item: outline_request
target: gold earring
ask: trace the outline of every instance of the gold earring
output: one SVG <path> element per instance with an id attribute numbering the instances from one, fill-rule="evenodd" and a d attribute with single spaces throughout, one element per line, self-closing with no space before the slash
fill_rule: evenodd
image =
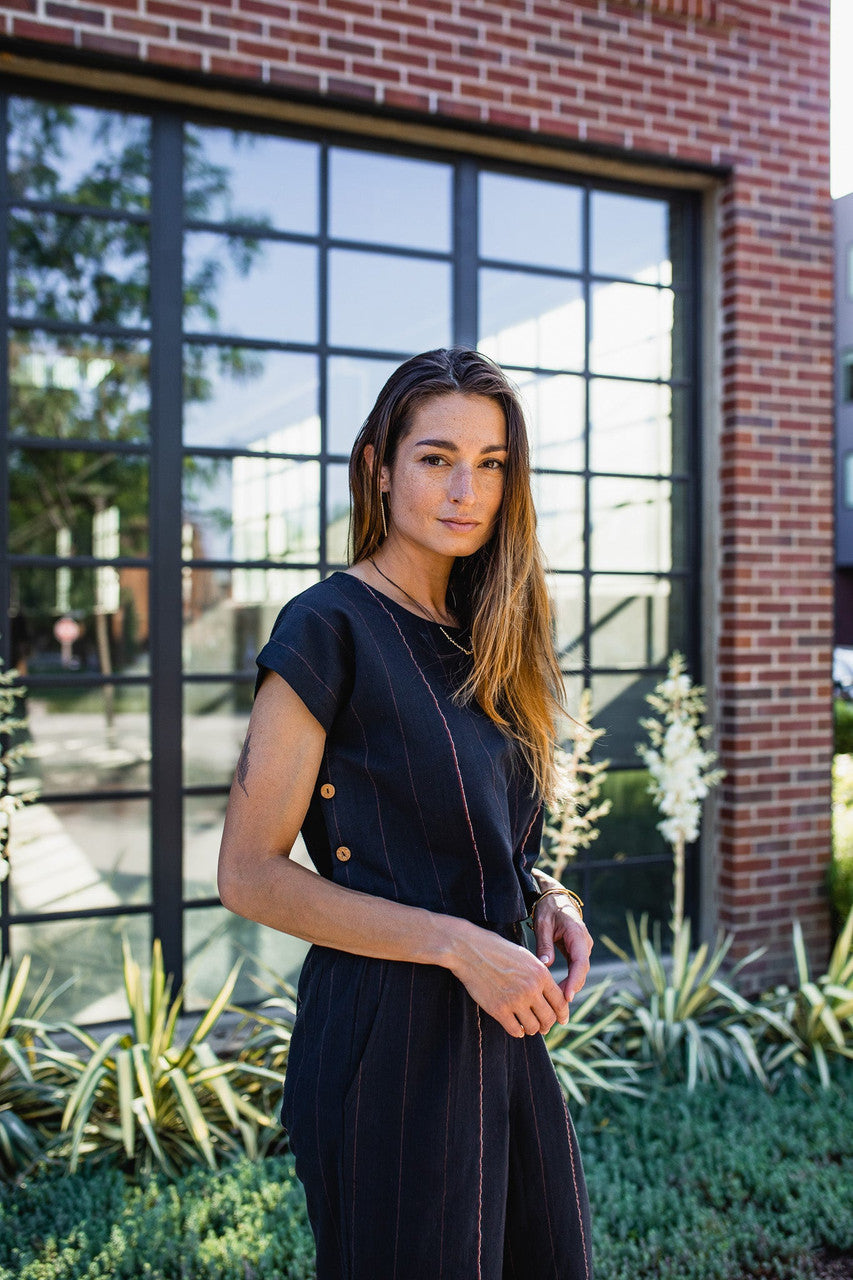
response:
<path id="1" fill-rule="evenodd" d="M 383 531 L 384 538 L 387 538 L 388 532 L 386 520 L 384 499 L 382 491 L 380 491 L 380 507 Z"/>

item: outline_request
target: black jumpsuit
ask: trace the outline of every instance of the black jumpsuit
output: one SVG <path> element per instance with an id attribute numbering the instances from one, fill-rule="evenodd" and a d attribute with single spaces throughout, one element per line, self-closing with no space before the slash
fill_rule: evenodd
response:
<path id="1" fill-rule="evenodd" d="M 590 1280 L 592 1272 L 588 1204 L 574 1130 L 541 1035 L 513 1038 L 472 1000 L 460 982 L 444 968 L 363 957 L 312 946 L 303 967 L 282 1108 L 317 1243 L 317 1280 Z M 477 706 L 458 707 L 451 697 L 468 660 L 438 624 L 420 618 L 351 575 L 337 573 L 286 604 L 257 662 L 285 679 L 328 733 L 322 764 L 302 833 L 318 872 L 344 886 L 475 922 L 516 940 L 537 890 L 530 873 L 538 852 L 543 814 L 518 752 Z"/>

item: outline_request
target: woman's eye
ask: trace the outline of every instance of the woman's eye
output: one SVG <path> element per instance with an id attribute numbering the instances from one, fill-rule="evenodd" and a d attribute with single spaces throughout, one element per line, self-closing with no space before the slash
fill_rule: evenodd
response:
<path id="1" fill-rule="evenodd" d="M 445 459 L 440 455 L 427 455 L 421 460 L 431 466 L 439 466 L 444 465 Z"/>
<path id="2" fill-rule="evenodd" d="M 499 471 L 505 470 L 505 461 L 497 458 L 490 458 L 485 460 L 483 465 L 488 469 Z"/>

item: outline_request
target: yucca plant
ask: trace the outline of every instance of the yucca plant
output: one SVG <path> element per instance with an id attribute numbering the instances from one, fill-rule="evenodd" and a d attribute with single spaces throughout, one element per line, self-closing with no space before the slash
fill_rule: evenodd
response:
<path id="1" fill-rule="evenodd" d="M 123 971 L 131 1031 L 111 1033 L 100 1043 L 82 1028 L 64 1027 L 82 1046 L 86 1054 L 55 1054 L 74 1079 L 60 1124 L 66 1137 L 60 1151 L 73 1173 L 82 1158 L 113 1156 L 134 1172 L 151 1170 L 156 1164 L 171 1178 L 196 1163 L 216 1169 L 218 1156 L 258 1155 L 259 1137 L 272 1122 L 245 1097 L 234 1077 L 270 1075 L 263 1067 L 230 1063 L 220 1058 L 207 1039 L 231 999 L 241 963 L 237 963 L 205 1013 L 184 1040 L 179 1038 L 177 1027 L 183 992 L 172 998 L 172 979 L 164 973 L 161 944 L 155 940 L 148 991 L 126 941 L 123 946 Z"/>
<path id="2" fill-rule="evenodd" d="M 719 934 L 712 949 L 704 942 L 691 957 L 691 925 L 686 919 L 675 934 L 671 958 L 663 956 L 659 925 L 649 934 L 648 916 L 644 914 L 638 925 L 631 915 L 627 916 L 632 956 L 606 936 L 603 943 L 628 965 L 631 983 L 612 998 L 620 1017 L 609 1029 L 609 1041 L 629 1059 L 656 1064 L 666 1079 L 685 1081 L 691 1091 L 700 1080 L 706 1082 L 729 1077 L 734 1066 L 766 1083 L 766 1074 L 756 1048 L 756 1026 L 771 1024 L 784 1035 L 784 1021 L 772 1010 L 754 1006 L 732 986 L 739 973 L 764 952 L 760 948 L 731 966 L 724 980 L 720 974 L 734 938 Z"/>
<path id="3" fill-rule="evenodd" d="M 268 997 L 252 1010 L 232 1005 L 233 1011 L 243 1015 L 233 1037 L 239 1046 L 235 1058 L 236 1068 L 248 1067 L 251 1073 L 262 1067 L 263 1073 L 247 1074 L 243 1084 L 243 1092 L 256 1107 L 275 1122 L 260 1138 L 260 1154 L 272 1154 L 284 1145 L 283 1133 L 277 1120 L 289 1053 L 291 1034 L 296 1014 L 296 990 L 271 970 L 266 969 L 266 981 L 253 974 L 253 981 Z"/>
<path id="4" fill-rule="evenodd" d="M 564 1027 L 557 1022 L 544 1037 L 557 1075 L 565 1093 L 581 1105 L 586 1103 L 593 1089 L 644 1096 L 638 1085 L 639 1075 L 636 1065 L 622 1057 L 605 1039 L 607 1030 L 620 1015 L 618 1008 L 600 1010 L 610 986 L 609 978 L 589 989 L 583 1001 L 571 1005 L 569 1022 Z"/>
<path id="5" fill-rule="evenodd" d="M 0 968 L 0 1178 L 13 1179 L 42 1157 L 47 1146 L 59 1127 L 64 1098 L 62 1073 L 40 1056 L 41 1046 L 52 1044 L 49 1026 L 42 1020 L 50 1004 L 67 984 L 48 995 L 49 974 L 24 1005 L 25 991 L 30 973 L 30 956 L 23 956 L 16 969 L 8 956 Z"/>
<path id="6" fill-rule="evenodd" d="M 774 1071 L 790 1059 L 801 1070 L 813 1062 L 823 1089 L 831 1086 L 830 1064 L 833 1057 L 853 1059 L 853 910 L 851 910 L 834 947 L 825 973 L 817 979 L 812 979 L 800 923 L 793 921 L 793 948 L 798 985 L 793 989 L 783 985 L 763 998 L 763 1004 L 785 1027 L 784 1035 L 777 1024 L 765 1022 L 764 1029 L 768 1047 L 764 1055 L 767 1071 Z"/>

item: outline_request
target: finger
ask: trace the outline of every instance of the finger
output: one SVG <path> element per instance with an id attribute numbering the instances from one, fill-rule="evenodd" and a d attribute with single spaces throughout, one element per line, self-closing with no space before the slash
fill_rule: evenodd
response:
<path id="1" fill-rule="evenodd" d="M 581 955 L 571 961 L 567 976 L 559 985 L 567 1001 L 571 1001 L 574 996 L 582 989 L 590 969 L 589 956 Z"/>
<path id="2" fill-rule="evenodd" d="M 553 991 L 548 991 L 548 999 L 544 996 L 532 1004 L 532 1011 L 538 1020 L 540 1030 L 543 1034 L 548 1032 L 557 1020 L 564 1024 L 568 1017 L 568 1004 L 558 985 L 554 983 Z"/>
<path id="3" fill-rule="evenodd" d="M 531 1010 L 516 1012 L 516 1018 L 522 1029 L 522 1035 L 536 1035 L 540 1033 L 541 1029 L 539 1019 L 535 1013 Z"/>
<path id="4" fill-rule="evenodd" d="M 553 963 L 555 954 L 553 918 L 549 913 L 545 913 L 542 919 L 535 922 L 536 955 L 543 964 L 549 966 Z"/>

